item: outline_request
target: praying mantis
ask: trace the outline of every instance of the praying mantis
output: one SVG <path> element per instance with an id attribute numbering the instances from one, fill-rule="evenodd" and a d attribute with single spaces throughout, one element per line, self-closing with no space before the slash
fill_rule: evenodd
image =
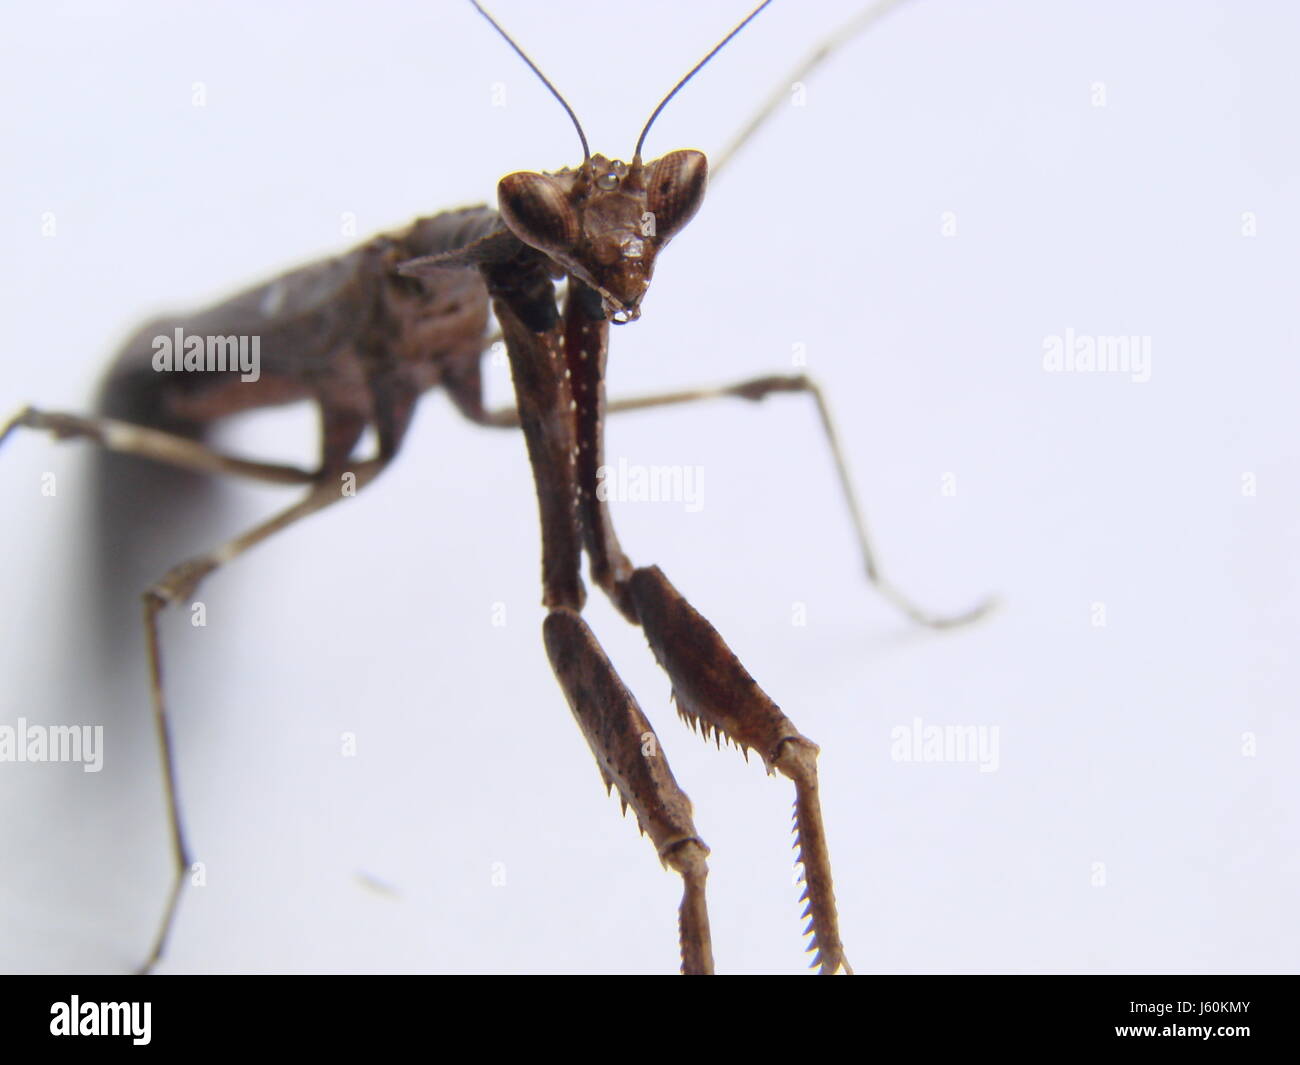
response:
<path id="1" fill-rule="evenodd" d="M 477 279 L 480 266 L 495 274 L 488 284 L 519 396 L 536 396 L 531 414 L 525 409 L 523 418 L 536 472 L 543 527 L 550 545 L 545 550 L 548 658 L 607 776 L 623 780 L 625 798 L 639 794 L 638 769 L 662 770 L 667 760 L 659 750 L 659 733 L 630 711 L 631 686 L 620 682 L 580 613 L 583 596 L 576 583 L 575 550 L 582 549 L 598 563 L 589 585 L 606 585 L 617 611 L 649 631 L 655 654 L 667 667 L 680 702 L 695 688 L 697 703 L 687 713 L 708 724 L 722 723 L 734 737 L 758 746 L 761 760 L 793 777 L 801 796 L 804 843 L 825 850 L 813 764 L 814 746 L 756 694 L 749 699 L 763 708 L 740 721 L 728 717 L 727 701 L 704 693 L 710 679 L 699 672 L 725 661 L 731 677 L 724 686 L 730 694 L 749 677 L 715 629 L 692 609 L 683 606 L 675 590 L 653 566 L 633 567 L 616 543 L 608 538 L 609 519 L 603 499 L 595 499 L 601 420 L 598 403 L 591 402 L 589 464 L 571 482 L 563 471 L 566 455 L 583 446 L 580 436 L 557 438 L 546 429 L 548 417 L 573 405 L 580 411 L 586 401 L 570 393 L 581 364 L 599 365 L 605 357 L 593 347 L 587 360 L 578 355 L 566 366 L 571 376 L 543 382 L 526 376 L 526 368 L 555 357 L 555 351 L 537 345 L 535 338 L 553 328 L 544 311 L 550 263 L 558 263 L 582 282 L 570 288 L 570 322 L 565 334 L 574 337 L 595 323 L 639 311 L 642 293 L 635 278 L 618 283 L 592 273 L 589 260 L 565 253 L 576 243 L 568 222 L 555 223 L 556 193 L 571 194 L 568 184 L 586 181 L 588 200 L 599 192 L 623 192 L 626 184 L 647 195 L 630 220 L 621 220 L 620 253 L 625 261 L 647 257 L 626 255 L 636 236 L 628 226 L 633 223 L 646 243 L 680 237 L 683 248 L 690 236 L 682 231 L 701 205 L 706 177 L 702 162 L 692 155 L 660 154 L 671 162 L 657 171 L 648 155 L 641 175 L 633 158 L 621 169 L 606 157 L 593 153 L 563 179 L 518 179 L 503 196 L 518 228 L 503 234 L 486 215 L 464 215 L 454 236 L 434 227 L 399 247 L 375 249 L 383 263 L 363 268 L 408 281 L 394 281 L 394 316 L 401 300 L 420 295 L 413 286 L 428 283 L 436 305 L 428 312 L 428 332 L 420 333 L 412 348 L 434 346 L 458 367 L 458 382 L 470 381 L 482 355 L 499 353 L 486 329 L 486 303 L 475 309 L 479 289 L 453 281 L 440 285 L 451 270 Z M 367 420 L 376 426 L 383 464 L 408 448 L 402 438 L 418 397 L 429 385 L 429 379 L 417 376 L 390 386 L 403 395 L 387 392 L 364 411 L 347 412 L 337 396 L 321 402 L 326 418 L 326 439 L 336 433 L 333 458 L 300 478 L 290 463 L 275 463 L 259 470 L 227 465 L 227 472 L 259 474 L 286 483 L 329 485 L 328 503 L 340 500 L 339 480 L 353 474 L 352 491 L 365 498 L 381 467 L 358 461 L 354 447 Z M 703 899 L 703 833 L 691 831 L 680 821 L 681 801 L 658 776 L 654 785 L 668 795 L 640 810 L 642 825 L 650 824 L 660 858 L 680 868 L 687 889 L 682 911 L 683 967 L 688 971 L 712 971 L 713 961 Z M 177 440 L 167 441 L 121 429 L 25 413 L 18 420 L 21 424 L 66 435 L 86 435 L 160 458 L 169 446 L 178 462 L 202 465 L 212 463 Z M 207 554 L 195 565 L 174 573 L 155 598 L 152 613 L 196 599 L 200 582 L 252 543 L 242 543 Z M 815 888 L 812 902 L 823 952 L 819 960 L 823 972 L 845 968 L 829 875 L 829 858 L 814 858 L 823 887 Z M 751 383 L 731 396 L 754 401 L 774 392 L 803 392 L 805 401 L 821 399 L 804 384 L 806 374 L 750 374 Z M 600 737 L 610 723 L 591 707 L 604 708 L 618 704 L 635 724 L 635 743 L 628 747 Z M 513 429 L 510 415 L 493 415 L 485 402 L 475 407 L 472 388 L 467 384 L 458 394 L 458 406 L 473 419 Z M 570 506 L 570 488 L 586 492 L 583 516 L 577 523 L 556 514 Z M 263 386 L 279 400 L 276 382 L 312 372 L 284 368 L 265 374 Z M 157 669 L 155 708 L 161 707 L 164 689 L 160 667 L 167 654 L 159 637 L 152 652 Z M 176 911 L 170 911 L 145 967 L 165 957 L 163 946 Z M 225 397 L 210 407 L 190 407 L 189 416 L 205 418 L 195 410 L 229 414 L 240 404 Z M 256 302 L 260 310 L 293 298 L 292 293 L 262 291 Z M 360 366 L 379 354 L 361 356 L 356 367 L 329 371 L 336 380 L 365 374 Z M 294 512 L 294 518 L 325 507 L 326 493 L 322 491 Z M 968 621 L 984 612 L 981 607 L 953 617 L 919 617 L 930 622 Z M 469 327 L 456 320 L 445 336 L 438 335 L 439 322 L 451 322 L 458 314 L 474 318 Z M 179 849 L 181 869 L 190 869 L 196 857 L 188 846 Z M 477 259 L 455 259 L 464 248 L 476 248 Z M 685 652 L 688 647 L 708 650 L 697 660 Z M 679 251 L 665 257 L 662 272 L 670 272 L 666 264 L 684 253 Z M 782 703 L 794 705 L 798 694 L 782 695 Z M 213 329 L 228 333 L 227 319 L 221 319 Z M 344 411 L 331 429 L 330 411 Z M 174 779 L 184 791 L 183 772 L 177 769 Z M 174 698 L 167 695 L 168 714 L 174 714 Z M 903 596 L 886 586 L 885 591 L 901 602 Z M 483 311 L 482 322 L 466 309 Z M 655 224 L 643 231 L 647 213 Z M 326 343 L 319 349 L 327 354 L 336 348 Z M 594 689 L 599 693 L 594 700 L 583 698 Z M 446 385 L 451 378 L 443 375 L 435 383 Z M 330 307 L 344 306 L 331 295 Z M 598 379 L 586 386 L 598 391 Z M 648 692 L 639 697 L 648 706 Z"/>

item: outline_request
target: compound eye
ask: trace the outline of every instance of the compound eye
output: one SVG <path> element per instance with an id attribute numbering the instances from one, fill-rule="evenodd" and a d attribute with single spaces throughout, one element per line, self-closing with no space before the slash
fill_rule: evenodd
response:
<path id="1" fill-rule="evenodd" d="M 572 249 L 578 240 L 579 228 L 576 215 L 560 184 L 547 175 L 529 172 L 517 172 L 505 176 L 498 184 L 499 211 L 507 227 L 524 243 L 547 253 Z"/>
<path id="2" fill-rule="evenodd" d="M 703 153 L 692 150 L 678 150 L 670 153 L 650 164 L 646 183 L 648 208 L 654 218 L 655 234 L 662 242 L 673 236 L 690 221 L 701 205 L 707 183 L 707 160 Z"/>

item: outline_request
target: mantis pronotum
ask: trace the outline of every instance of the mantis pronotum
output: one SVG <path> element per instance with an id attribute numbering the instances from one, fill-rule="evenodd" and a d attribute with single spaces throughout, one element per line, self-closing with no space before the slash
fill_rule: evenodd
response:
<path id="1" fill-rule="evenodd" d="M 654 628 L 652 643 L 657 640 L 660 657 L 670 662 L 670 672 L 676 670 L 676 685 L 684 690 L 692 685 L 691 672 L 696 665 L 683 657 L 683 645 L 697 646 L 712 639 L 711 629 L 701 628 L 694 616 L 677 612 L 674 618 L 647 623 L 647 619 L 671 611 L 675 599 L 671 590 L 660 582 L 657 571 L 645 570 L 634 581 L 630 570 L 622 573 L 622 564 L 616 561 L 608 568 L 617 575 L 610 587 L 622 612 L 630 619 L 640 618 L 643 624 Z M 561 613 L 551 625 L 549 645 L 553 663 L 562 677 L 571 674 L 566 686 L 572 698 L 587 682 L 607 691 L 607 701 L 620 697 L 608 687 L 613 683 L 591 648 L 590 639 L 573 614 Z M 707 971 L 713 967 L 707 945 L 707 929 L 703 921 L 701 902 L 702 870 L 693 858 L 686 865 L 687 892 L 685 946 L 685 965 L 691 971 Z M 814 800 L 810 797 L 815 789 L 809 761 L 797 759 L 792 763 L 788 747 L 812 751 L 790 732 L 784 730 L 768 744 L 765 759 L 801 780 L 805 795 L 803 814 L 806 831 L 815 832 Z M 350 427 L 338 430 L 340 441 L 334 464 L 330 469 L 330 491 L 335 493 L 334 476 L 356 472 L 359 489 L 377 472 L 377 467 L 360 465 L 351 459 Z M 824 970 L 833 971 L 843 965 L 827 882 L 822 905 L 822 927 L 818 929 L 824 944 L 830 942 L 829 954 L 822 959 Z M 661 844 L 661 857 L 673 858 L 695 834 L 666 828 Z M 552 605 L 561 608 L 576 606 L 577 594 L 571 584 L 551 592 Z M 95 429 L 87 424 L 45 420 L 29 415 L 25 420 L 36 427 L 63 429 Z M 517 349 L 528 347 L 518 324 L 503 323 L 510 348 Z M 191 580 L 179 579 L 169 589 L 179 601 L 188 601 L 196 590 Z M 603 189 L 602 180 L 617 186 L 626 176 L 610 169 L 599 173 L 593 171 L 588 179 Z M 158 439 L 139 437 L 131 440 L 115 429 L 117 442 L 125 442 L 131 446 L 143 440 L 146 450 L 157 453 Z M 679 157 L 676 170 L 684 181 L 694 173 L 695 162 Z M 287 482 L 304 479 L 282 469 L 260 471 Z M 578 676 L 593 669 L 600 673 L 600 681 L 581 681 Z M 477 414 L 466 390 L 461 397 L 461 406 Z M 404 258 L 418 258 L 418 252 L 428 250 L 414 246 L 405 250 Z M 672 215 L 672 209 L 662 202 L 651 214 Z M 777 387 L 784 390 L 797 386 L 796 375 L 785 375 L 791 380 Z M 762 388 L 751 387 L 744 395 L 748 398 L 760 398 Z M 512 286 L 517 275 L 513 273 L 501 281 L 504 290 Z M 685 623 L 690 634 L 684 638 L 672 635 Z M 553 574 L 553 586 L 562 586 L 567 577 Z M 691 203 L 689 211 L 682 207 L 683 224 L 698 204 Z M 717 646 L 710 661 L 716 661 L 725 653 Z M 582 527 L 589 531 L 599 519 L 592 517 Z M 543 503 L 555 496 L 554 491 L 542 491 Z M 382 430 L 381 435 L 387 431 L 394 441 L 400 437 L 400 431 Z M 607 305 L 603 310 L 610 315 L 617 315 L 617 308 Z M 221 559 L 234 558 L 235 550 L 224 551 Z M 784 695 L 785 702 L 794 703 L 798 695 Z M 586 309 L 594 322 L 597 316 L 592 306 Z M 322 496 L 312 503 L 313 508 L 324 504 Z M 734 727 L 743 733 L 746 726 L 738 722 Z M 199 572 L 191 572 L 185 577 L 199 577 Z M 611 557 L 617 557 L 617 550 L 610 550 Z M 222 560 L 211 556 L 209 563 Z M 510 255 L 517 255 L 511 246 Z M 448 250 L 439 245 L 437 250 Z"/>

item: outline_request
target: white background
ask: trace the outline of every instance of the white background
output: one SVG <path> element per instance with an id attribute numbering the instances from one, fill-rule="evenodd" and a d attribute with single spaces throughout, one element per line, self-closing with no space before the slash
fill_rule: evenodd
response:
<path id="1" fill-rule="evenodd" d="M 858 972 L 1293 971 L 1297 968 L 1297 647 L 1298 506 L 1296 260 L 1300 231 L 1295 8 L 1279 3 L 926 2 L 908 4 L 836 56 L 713 186 L 703 211 L 663 256 L 640 323 L 616 329 L 609 378 L 616 395 L 788 371 L 797 343 L 832 400 L 885 565 L 899 585 L 936 609 L 960 609 L 995 591 L 1004 608 L 979 626 L 943 635 L 916 630 L 866 587 L 810 404 L 798 397 L 642 413 L 610 424 L 610 458 L 704 467 L 705 506 L 620 504 L 614 514 L 633 559 L 661 564 L 822 752 L 823 793 L 845 941 Z M 436 394 L 427 398 L 397 464 L 363 496 L 269 543 L 203 587 L 207 627 L 174 618 L 165 636 L 185 813 L 208 885 L 188 892 L 163 971 L 673 972 L 679 886 L 605 793 L 541 648 L 536 510 L 521 438 L 467 426 Z M 467 4 L 33 4 L 9 14 L 0 48 L 3 404 L 84 410 L 97 375 L 120 338 L 152 312 L 202 303 L 425 213 L 491 199 L 501 174 L 578 163 L 577 142 L 562 112 Z M 90 529 L 88 448 L 25 434 L 0 455 L 5 522 L 0 720 L 107 723 L 106 769 L 0 764 L 0 969 L 125 971 L 142 960 L 164 897 L 169 864 L 140 657 L 103 671 L 85 649 L 106 625 L 133 641 L 134 602 L 105 622 L 76 559 Z M 789 845 L 790 786 L 681 728 L 642 636 L 594 596 L 587 616 L 651 719 L 712 851 L 709 905 L 720 972 L 799 972 L 805 966 Z M 493 9 L 573 102 L 597 151 L 625 157 L 656 100 L 746 11 L 744 3 L 497 3 Z M 809 49 L 859 5 L 777 3 L 663 114 L 646 149 L 717 149 Z M 223 516 L 186 529 L 165 510 L 144 512 L 151 575 L 289 503 L 284 490 L 228 488 Z M 1043 372 L 1043 338 L 1066 331 L 1151 337 L 1152 379 Z M 999 728 L 999 769 L 894 762 L 889 735 L 914 721 Z M 250 417 L 221 439 L 246 453 L 310 461 L 317 437 L 309 410 Z M 494 397 L 509 398 L 504 370 L 488 370 Z M 357 734 L 358 757 L 340 757 L 341 733 Z"/>

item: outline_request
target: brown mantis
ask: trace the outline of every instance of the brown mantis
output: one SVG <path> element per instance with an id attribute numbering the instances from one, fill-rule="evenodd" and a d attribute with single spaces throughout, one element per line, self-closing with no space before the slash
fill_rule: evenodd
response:
<path id="1" fill-rule="evenodd" d="M 603 414 L 725 395 L 755 400 L 780 391 L 810 394 L 824 420 L 873 580 L 914 618 L 933 625 L 965 620 L 936 618 L 914 607 L 879 578 L 820 392 L 802 375 L 768 376 L 728 387 L 606 403 L 602 387 L 609 321 L 636 317 L 655 257 L 700 207 L 707 167 L 699 152 L 675 152 L 644 163 L 640 157 L 649 122 L 628 165 L 587 153 L 579 168 L 551 176 L 514 173 L 499 190 L 506 229 L 486 210 L 451 212 L 416 223 L 403 233 L 377 239 L 340 260 L 291 275 L 183 323 L 189 333 L 248 333 L 260 336 L 264 361 L 258 383 L 216 375 L 162 375 L 139 357 L 122 362 L 108 397 L 124 397 L 132 421 L 153 421 L 176 435 L 67 415 L 26 411 L 11 423 L 94 439 L 110 447 L 180 466 L 310 488 L 305 499 L 269 521 L 168 573 L 145 597 L 155 709 L 165 744 L 167 719 L 155 619 L 169 605 L 187 602 L 204 576 L 276 532 L 366 486 L 396 454 L 420 393 L 441 384 L 470 419 L 490 426 L 524 430 L 537 484 L 542 519 L 545 640 L 551 663 L 608 782 L 617 782 L 665 862 L 683 875 L 682 967 L 696 973 L 713 969 L 704 896 L 706 850 L 657 744 L 645 751 L 652 730 L 579 614 L 585 597 L 577 565 L 585 551 L 593 578 L 628 620 L 643 627 L 687 717 L 756 751 L 767 765 L 795 781 L 797 819 L 808 876 L 808 907 L 823 972 L 847 967 L 837 925 L 828 853 L 817 795 L 815 748 L 757 687 L 715 631 L 653 566 L 632 566 L 614 534 L 608 508 L 595 491 L 602 455 Z M 249 405 L 312 397 L 322 411 L 323 455 L 318 470 L 229 459 L 186 437 L 198 426 Z M 486 410 L 479 389 L 489 296 L 509 350 L 518 408 Z M 165 753 L 178 868 L 188 865 L 176 794 L 176 758 Z M 179 901 L 179 875 L 148 965 L 160 956 Z M 353 449 L 367 425 L 378 433 L 378 453 L 358 462 Z M 565 304 L 557 311 L 551 279 L 560 272 L 570 279 Z"/>

